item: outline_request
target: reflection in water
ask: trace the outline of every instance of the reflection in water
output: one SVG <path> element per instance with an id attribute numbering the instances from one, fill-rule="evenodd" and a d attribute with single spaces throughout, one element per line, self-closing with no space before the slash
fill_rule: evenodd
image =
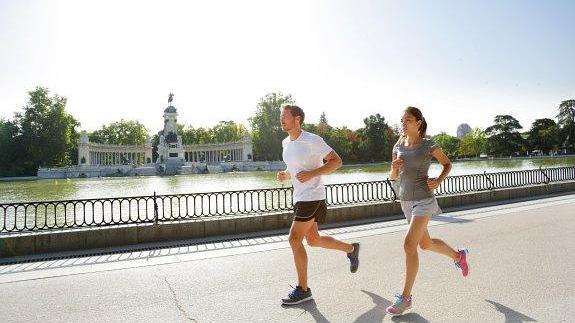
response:
<path id="1" fill-rule="evenodd" d="M 210 192 L 236 190 L 246 190 L 264 188 L 278 187 L 283 186 L 275 180 L 275 172 L 236 172 L 217 174 L 200 174 L 164 177 L 136 177 L 42 180 L 7 182 L 0 182 L 0 203 L 94 198 L 153 195 L 154 191 L 158 194 L 177 194 L 199 192 Z M 575 166 L 575 157 L 555 158 L 517 159 L 455 162 L 451 174 L 455 175 L 472 174 L 476 173 L 530 169 L 544 167 Z M 332 174 L 324 176 L 324 183 L 329 184 L 385 180 L 389 171 L 389 163 L 351 166 L 346 166 Z M 441 166 L 433 163 L 430 170 L 430 176 L 437 176 L 440 172 Z M 288 181 L 284 186 L 292 186 Z"/>

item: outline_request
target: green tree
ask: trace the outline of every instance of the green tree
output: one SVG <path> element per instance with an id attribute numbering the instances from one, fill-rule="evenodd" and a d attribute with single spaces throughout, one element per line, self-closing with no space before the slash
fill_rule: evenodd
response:
<path id="1" fill-rule="evenodd" d="M 280 123 L 281 105 L 285 103 L 295 103 L 291 95 L 284 95 L 281 93 L 269 93 L 258 101 L 255 115 L 249 119 L 252 130 L 254 160 L 281 160 L 282 149 L 281 142 L 286 135 L 281 129 Z"/>
<path id="2" fill-rule="evenodd" d="M 316 127 L 317 129 L 313 132 L 325 139 L 329 139 L 331 135 L 333 128 L 329 125 L 325 112 L 321 113 L 319 122 Z"/>
<path id="3" fill-rule="evenodd" d="M 89 136 L 90 141 L 104 144 L 125 145 L 141 145 L 145 144 L 145 141 L 149 136 L 148 130 L 139 122 L 130 120 L 126 121 L 122 119 L 121 121 L 102 126 L 102 128 L 91 133 Z"/>
<path id="4" fill-rule="evenodd" d="M 444 152 L 449 158 L 453 158 L 458 156 L 458 151 L 460 140 L 456 137 L 450 135 L 444 132 L 439 134 L 432 137 L 433 141 L 440 146 L 441 146 Z"/>
<path id="5" fill-rule="evenodd" d="M 22 169 L 19 165 L 20 162 L 24 157 L 22 152 L 21 145 L 18 144 L 20 140 L 18 127 L 16 123 L 2 119 L 0 119 L 0 177 L 9 176 L 17 176 L 22 174 Z"/>
<path id="6" fill-rule="evenodd" d="M 352 144 L 349 140 L 348 135 L 349 130 L 345 127 L 339 128 L 334 128 L 328 124 L 327 118 L 325 112 L 322 112 L 320 119 L 318 124 L 307 123 L 303 125 L 303 130 L 314 133 L 322 137 L 330 147 L 331 147 L 337 152 L 344 162 L 348 161 L 350 158 Z"/>
<path id="7" fill-rule="evenodd" d="M 558 117 L 558 124 L 560 128 L 561 138 L 563 148 L 565 148 L 570 152 L 575 151 L 575 101 L 574 99 L 562 101 L 560 105 L 559 104 L 557 119 Z"/>
<path id="8" fill-rule="evenodd" d="M 329 135 L 326 139 L 326 143 L 336 151 L 340 156 L 345 163 L 351 160 L 352 147 L 352 143 L 348 137 L 348 133 L 350 130 L 345 127 L 339 128 L 332 128 L 332 129 Z"/>
<path id="9" fill-rule="evenodd" d="M 482 153 L 486 152 L 487 140 L 486 134 L 483 130 L 479 128 L 475 128 L 470 132 L 465 135 L 461 140 L 459 144 L 458 155 L 462 157 L 479 157 Z"/>
<path id="10" fill-rule="evenodd" d="M 151 137 L 152 151 L 152 162 L 154 162 L 155 163 L 159 156 L 158 152 L 159 138 L 159 134 L 155 134 Z"/>
<path id="11" fill-rule="evenodd" d="M 497 115 L 494 119 L 494 124 L 485 130 L 488 136 L 488 149 L 490 154 L 498 156 L 511 156 L 521 151 L 525 146 L 525 142 L 518 130 L 523 128 L 522 127 L 519 122 L 513 117 L 509 115 Z"/>
<path id="12" fill-rule="evenodd" d="M 50 97 L 48 88 L 37 87 L 34 91 L 29 92 L 29 100 L 22 113 L 17 113 L 15 118 L 20 130 L 21 139 L 20 144 L 23 150 L 23 156 L 22 164 L 24 168 L 24 172 L 31 175 L 36 173 L 38 166 L 54 167 L 58 167 L 70 165 L 75 156 L 71 156 L 77 143 L 78 135 L 76 129 L 80 124 L 72 116 L 65 111 L 66 98 L 56 95 Z"/>
<path id="13" fill-rule="evenodd" d="M 196 143 L 199 144 L 206 144 L 213 143 L 212 135 L 211 134 L 208 128 L 198 127 L 200 128 L 195 129 Z"/>
<path id="14" fill-rule="evenodd" d="M 386 123 L 385 118 L 379 114 L 371 115 L 364 119 L 364 128 L 357 130 L 361 138 L 361 141 L 359 145 L 360 155 L 360 159 L 364 161 L 376 161 L 391 160 L 391 152 L 393 145 L 397 139 L 394 135 L 394 130 Z"/>
<path id="15" fill-rule="evenodd" d="M 238 141 L 242 140 L 247 133 L 247 131 L 242 124 L 237 124 L 232 121 L 220 121 L 217 125 L 210 129 L 213 139 L 215 143 L 221 143 Z"/>
<path id="16" fill-rule="evenodd" d="M 197 144 L 198 142 L 196 133 L 196 129 L 193 128 L 195 127 L 190 126 L 186 126 L 178 124 L 177 125 L 177 129 L 178 133 L 182 138 L 182 143 L 185 144 Z"/>
<path id="17" fill-rule="evenodd" d="M 542 119 L 536 119 L 533 123 L 531 128 L 528 134 L 528 141 L 532 148 L 533 149 L 541 150 L 542 152 L 547 153 L 553 150 L 557 150 L 560 143 L 559 132 L 560 129 L 554 120 L 546 118 Z"/>

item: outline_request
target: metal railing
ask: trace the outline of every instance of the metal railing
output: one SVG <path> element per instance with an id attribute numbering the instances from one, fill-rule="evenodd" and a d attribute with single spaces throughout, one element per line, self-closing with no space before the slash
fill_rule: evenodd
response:
<path id="1" fill-rule="evenodd" d="M 172 221 L 198 219 L 207 217 L 257 214 L 279 212 L 292 210 L 292 187 L 263 189 L 167 195 L 159 195 L 127 197 L 0 204 L 0 233 L 41 231 L 71 228 L 78 228 Z M 436 196 L 549 183 L 562 181 L 575 180 L 575 166 L 564 167 L 478 174 L 453 176 L 447 177 L 435 191 Z M 331 206 L 388 201 L 397 199 L 392 180 L 326 185 L 327 204 Z"/>

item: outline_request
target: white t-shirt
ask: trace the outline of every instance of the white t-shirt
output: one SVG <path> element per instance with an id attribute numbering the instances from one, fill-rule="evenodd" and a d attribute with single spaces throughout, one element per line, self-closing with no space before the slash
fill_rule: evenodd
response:
<path id="1" fill-rule="evenodd" d="M 299 137 L 291 141 L 289 136 L 282 141 L 283 151 L 283 160 L 287 166 L 287 170 L 291 176 L 292 182 L 294 188 L 293 199 L 294 204 L 299 201 L 314 201 L 326 199 L 325 188 L 322 181 L 321 176 L 317 176 L 302 184 L 295 176 L 302 171 L 310 171 L 323 166 L 323 158 L 327 156 L 333 149 L 318 135 L 304 131 L 303 130 Z"/>

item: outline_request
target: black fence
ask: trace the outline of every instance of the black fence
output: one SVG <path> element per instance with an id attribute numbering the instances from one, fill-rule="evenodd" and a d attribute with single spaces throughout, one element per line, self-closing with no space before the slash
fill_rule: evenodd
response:
<path id="1" fill-rule="evenodd" d="M 198 219 L 208 217 L 271 213 L 292 210 L 292 187 L 249 190 L 167 195 L 155 195 L 148 196 L 71 200 L 0 204 L 0 233 L 21 232 L 29 232 L 70 228 L 90 227 Z M 489 190 L 564 181 L 575 180 L 575 166 L 565 167 L 479 174 L 452 176 L 446 178 L 435 192 L 436 196 Z M 392 180 L 326 185 L 327 204 L 331 206 L 383 202 L 397 199 Z"/>

